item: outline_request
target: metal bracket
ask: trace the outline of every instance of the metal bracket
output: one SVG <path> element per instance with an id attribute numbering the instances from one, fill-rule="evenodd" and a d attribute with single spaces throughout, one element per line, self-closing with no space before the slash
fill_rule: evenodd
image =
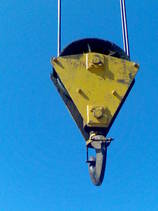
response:
<path id="1" fill-rule="evenodd" d="M 112 138 L 107 138 L 102 135 L 97 135 L 94 133 L 93 132 L 90 136 L 90 137 L 86 142 L 86 163 L 90 163 L 93 162 L 89 160 L 89 157 L 88 148 L 92 147 L 93 148 L 96 150 L 102 149 L 103 148 L 107 148 L 114 139 Z"/>

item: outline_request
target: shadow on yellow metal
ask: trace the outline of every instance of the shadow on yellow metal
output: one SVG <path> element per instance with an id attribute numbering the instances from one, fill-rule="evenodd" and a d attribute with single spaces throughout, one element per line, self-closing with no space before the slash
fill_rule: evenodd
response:
<path id="1" fill-rule="evenodd" d="M 98 53 L 89 53 L 85 54 L 73 55 L 57 57 L 52 59 L 52 64 L 62 82 L 77 108 L 79 112 L 83 119 L 84 126 L 93 127 L 108 127 L 110 124 L 116 112 L 127 92 L 131 84 L 134 79 L 139 67 L 139 65 L 133 62 L 126 60 L 110 56 L 105 55 Z"/>

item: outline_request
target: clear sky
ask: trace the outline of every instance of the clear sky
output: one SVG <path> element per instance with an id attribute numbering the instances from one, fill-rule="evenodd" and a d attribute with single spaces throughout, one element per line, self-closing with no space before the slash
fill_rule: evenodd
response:
<path id="1" fill-rule="evenodd" d="M 126 0 L 131 54 L 131 59 L 140 64 L 140 70 L 136 77 L 136 83 L 110 131 L 109 136 L 116 138 L 108 149 L 108 155 L 106 173 L 102 187 L 92 186 L 85 161 L 86 156 L 85 143 L 80 133 L 50 79 L 51 66 L 50 61 L 51 56 L 56 56 L 57 24 L 57 0 L 20 0 L 1 0 L 0 13 L 0 119 L 0 211 L 123 211 L 158 211 L 158 101 L 157 97 L 158 85 L 158 44 L 158 2 L 154 0 L 146 1 Z M 109 40 L 122 47 L 121 27 L 119 1 L 113 0 L 108 1 L 100 0 L 83 1 L 79 0 L 70 1 L 62 0 L 62 48 L 74 40 L 86 37 L 96 37 Z"/>

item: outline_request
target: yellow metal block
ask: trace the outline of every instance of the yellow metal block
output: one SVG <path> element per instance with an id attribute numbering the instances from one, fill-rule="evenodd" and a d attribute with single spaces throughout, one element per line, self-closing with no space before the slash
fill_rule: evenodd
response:
<path id="1" fill-rule="evenodd" d="M 97 53 L 88 53 L 86 54 L 65 56 L 56 58 L 52 60 L 52 64 L 58 75 L 64 85 L 77 108 L 81 115 L 84 121 L 84 124 L 90 127 L 108 127 L 111 121 L 123 99 L 136 74 L 138 70 L 138 66 L 136 63 L 121 59 Z"/>

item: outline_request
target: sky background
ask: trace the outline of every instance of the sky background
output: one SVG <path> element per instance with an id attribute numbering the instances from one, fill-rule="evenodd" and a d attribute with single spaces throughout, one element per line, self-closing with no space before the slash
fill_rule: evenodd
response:
<path id="1" fill-rule="evenodd" d="M 158 101 L 157 97 L 158 87 L 158 27 L 158 2 L 154 0 L 136 1 L 126 1 L 131 55 L 131 60 L 138 62 L 141 66 L 136 78 L 136 82 L 108 135 L 116 139 L 108 149 L 108 155 L 106 173 L 102 186 L 96 187 L 91 183 L 85 161 L 86 157 L 85 142 L 50 79 L 51 68 L 50 57 L 56 56 L 57 46 L 57 0 L 13 0 L 1 0 L 0 7 L 0 211 L 123 211 L 158 211 Z M 86 37 L 96 37 L 112 41 L 122 47 L 121 23 L 120 18 L 119 1 L 113 0 L 107 1 L 99 0 L 84 1 L 78 0 L 70 1 L 62 0 L 62 48 L 72 41 Z"/>

